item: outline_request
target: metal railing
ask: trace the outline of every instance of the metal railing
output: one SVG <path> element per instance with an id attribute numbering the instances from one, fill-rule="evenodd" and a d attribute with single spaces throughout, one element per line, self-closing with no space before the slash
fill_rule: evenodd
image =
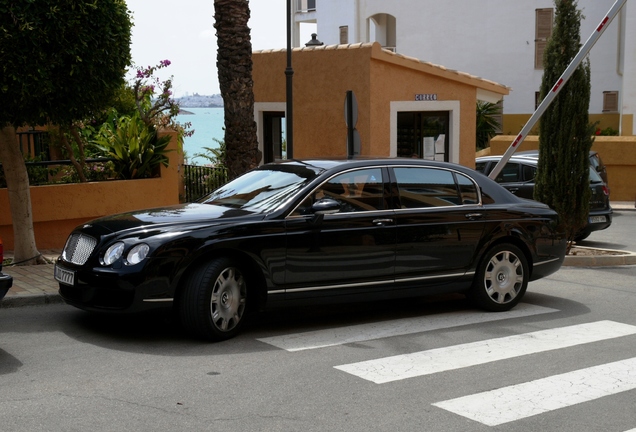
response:
<path id="1" fill-rule="evenodd" d="M 227 172 L 225 168 L 191 165 L 184 165 L 185 202 L 193 202 L 215 190 L 227 182 Z M 29 177 L 30 185 L 33 186 L 60 182 L 52 180 L 49 169 L 51 166 L 72 165 L 71 160 L 57 160 L 53 161 L 26 161 L 25 163 Z M 112 158 L 90 158 L 85 160 L 86 164 L 109 162 L 115 160 Z M 0 162 L 0 188 L 6 187 L 6 182 L 4 175 L 2 164 Z"/>
<path id="2" fill-rule="evenodd" d="M 227 173 L 226 169 L 217 167 L 198 166 L 192 165 L 184 165 L 185 202 L 193 202 L 215 190 L 227 182 Z"/>
<path id="3" fill-rule="evenodd" d="M 49 133 L 46 131 L 30 129 L 30 130 L 19 132 L 16 133 L 18 139 L 20 151 L 26 156 L 34 158 L 40 158 L 46 160 L 50 159 L 49 145 L 50 141 Z"/>
<path id="4" fill-rule="evenodd" d="M 29 178 L 29 184 L 32 186 L 42 185 L 56 183 L 64 183 L 64 181 L 56 181 L 52 178 L 56 177 L 55 172 L 50 170 L 50 167 L 58 167 L 64 165 L 72 165 L 72 160 L 56 160 L 54 161 L 25 161 L 25 165 L 27 169 L 27 173 Z M 115 160 L 114 158 L 89 158 L 85 160 L 85 164 L 104 163 Z M 6 188 L 6 181 L 2 164 L 0 162 L 0 188 Z"/>

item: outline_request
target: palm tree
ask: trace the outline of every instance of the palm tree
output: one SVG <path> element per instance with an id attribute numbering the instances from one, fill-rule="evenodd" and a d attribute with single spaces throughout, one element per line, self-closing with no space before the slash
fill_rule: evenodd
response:
<path id="1" fill-rule="evenodd" d="M 254 110 L 254 101 L 252 71 L 252 53 L 250 31 L 248 24 L 250 13 L 248 0 L 214 0 L 215 12 L 215 22 L 214 26 L 217 31 L 218 50 L 217 55 L 217 65 L 220 88 L 224 103 L 224 114 L 226 153 L 225 164 L 228 170 L 228 178 L 232 179 L 257 166 L 261 159 L 261 153 L 258 149 L 256 126 L 253 116 Z"/>
<path id="2" fill-rule="evenodd" d="M 490 138 L 496 135 L 500 127 L 498 117 L 501 112 L 500 106 L 497 104 L 487 102 L 479 101 L 477 103 L 476 138 L 476 147 L 478 151 L 488 147 Z"/>

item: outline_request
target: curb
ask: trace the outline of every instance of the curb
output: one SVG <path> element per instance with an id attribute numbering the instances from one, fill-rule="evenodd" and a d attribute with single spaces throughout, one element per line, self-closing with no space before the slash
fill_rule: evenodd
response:
<path id="1" fill-rule="evenodd" d="M 44 293 L 42 294 L 33 294 L 13 296 L 4 297 L 0 302 L 0 309 L 28 306 L 39 306 L 53 304 L 63 304 L 64 302 L 59 294 L 52 294 Z"/>
<path id="2" fill-rule="evenodd" d="M 577 248 L 599 250 L 614 253 L 613 255 L 580 256 L 572 255 L 566 255 L 563 266 L 584 267 L 598 267 L 624 265 L 632 265 L 636 264 L 636 253 L 634 252 L 618 250 L 595 248 L 591 248 L 582 246 L 577 246 Z"/>

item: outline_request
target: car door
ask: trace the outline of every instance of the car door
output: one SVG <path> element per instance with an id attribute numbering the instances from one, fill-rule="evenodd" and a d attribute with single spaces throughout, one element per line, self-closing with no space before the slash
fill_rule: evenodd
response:
<path id="1" fill-rule="evenodd" d="M 393 211 L 388 205 L 388 186 L 385 180 L 388 176 L 385 168 L 375 167 L 352 170 L 332 177 L 310 194 L 286 220 L 287 244 L 285 277 L 286 295 L 287 299 L 328 294 L 359 293 L 360 291 L 390 289 L 393 279 L 395 252 L 395 224 Z M 310 209 L 313 203 L 327 199 L 336 200 L 340 205 L 337 213 L 320 215 L 312 214 Z"/>
<path id="2" fill-rule="evenodd" d="M 395 273 L 397 281 L 425 281 L 429 283 L 443 283 L 463 275 L 471 263 L 484 229 L 484 214 L 480 201 L 477 185 L 467 176 L 451 169 L 430 167 L 394 167 L 391 174 L 398 200 L 396 212 L 397 237 Z"/>
<path id="3" fill-rule="evenodd" d="M 514 161 L 510 161 L 505 165 L 495 179 L 495 181 L 514 194 L 522 198 L 533 199 L 534 189 L 534 180 L 537 170 L 535 165 L 531 162 L 526 163 Z M 486 176 L 493 170 L 498 162 L 491 162 L 486 171 Z"/>

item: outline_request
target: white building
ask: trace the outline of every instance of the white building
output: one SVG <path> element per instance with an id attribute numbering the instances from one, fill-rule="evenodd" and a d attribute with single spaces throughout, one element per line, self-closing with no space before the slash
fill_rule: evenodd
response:
<path id="1" fill-rule="evenodd" d="M 504 121 L 502 133 L 516 134 L 535 110 L 542 76 L 542 51 L 552 28 L 554 9 L 554 0 L 491 0 L 481 1 L 459 0 L 295 0 L 294 7 L 293 46 L 303 46 L 307 41 L 299 41 L 300 26 L 310 22 L 315 25 L 318 40 L 328 45 L 378 41 L 385 47 L 399 53 L 498 82 L 511 87 L 512 91 L 503 102 Z M 629 0 L 605 31 L 590 53 L 592 90 L 590 108 L 590 121 L 600 120 L 602 128 L 610 126 L 624 135 L 636 135 L 636 0 Z M 581 43 L 585 42 L 602 21 L 614 3 L 614 0 L 578 0 L 578 6 L 585 18 L 581 26 Z"/>

